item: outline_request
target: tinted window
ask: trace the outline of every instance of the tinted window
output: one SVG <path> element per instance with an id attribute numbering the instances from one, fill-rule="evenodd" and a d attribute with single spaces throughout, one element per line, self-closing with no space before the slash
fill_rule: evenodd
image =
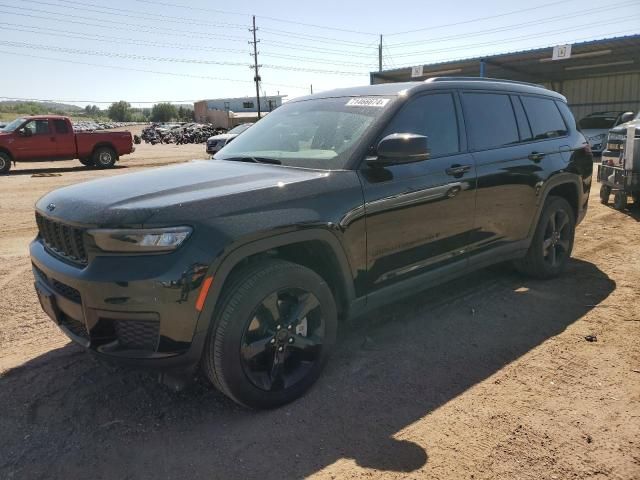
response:
<path id="1" fill-rule="evenodd" d="M 54 120 L 54 124 L 56 133 L 61 134 L 67 134 L 69 131 L 66 121 L 62 120 Z"/>
<path id="2" fill-rule="evenodd" d="M 520 135 L 520 141 L 527 141 L 532 140 L 532 132 L 521 103 L 517 96 L 512 96 L 511 99 L 514 110 L 516 116 L 517 124 Z"/>
<path id="3" fill-rule="evenodd" d="M 572 113 L 566 103 L 561 101 L 556 101 L 556 104 L 560 111 L 564 119 L 566 125 L 571 125 L 574 129 L 578 129 L 578 126 L 574 117 Z"/>
<path id="4" fill-rule="evenodd" d="M 430 151 L 432 156 L 436 156 L 455 153 L 459 151 L 458 127 L 454 102 L 451 94 L 433 94 L 419 97 L 410 101 L 392 120 L 385 130 L 384 136 L 394 133 L 411 133 L 423 135 L 428 137 Z"/>
<path id="5" fill-rule="evenodd" d="M 464 97 L 464 106 L 465 118 L 469 127 L 472 147 L 477 150 L 492 148 L 513 144 L 519 142 L 519 137 L 513 108 L 509 96 L 505 94 L 471 93 L 466 93 Z"/>
<path id="6" fill-rule="evenodd" d="M 49 129 L 48 120 L 34 120 L 27 123 L 24 128 L 30 130 L 32 135 L 43 134 L 49 134 Z"/>
<path id="7" fill-rule="evenodd" d="M 567 128 L 554 101 L 550 99 L 535 97 L 529 97 L 523 96 L 521 98 L 530 123 L 534 139 L 539 139 L 550 138 L 565 135 L 567 134 Z"/>

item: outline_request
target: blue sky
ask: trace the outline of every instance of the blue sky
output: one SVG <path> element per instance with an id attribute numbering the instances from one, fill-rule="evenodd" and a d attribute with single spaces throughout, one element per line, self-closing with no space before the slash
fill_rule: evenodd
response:
<path id="1" fill-rule="evenodd" d="M 249 42 L 252 13 L 257 16 L 262 88 L 268 94 L 284 94 L 294 97 L 308 93 L 312 83 L 315 91 L 369 83 L 369 72 L 377 68 L 379 34 L 383 34 L 384 68 L 421 64 L 636 33 L 640 33 L 640 0 L 619 0 L 613 9 L 611 0 L 534 0 L 526 3 L 502 0 L 450 1 L 398 0 L 391 2 L 325 0 L 321 2 L 287 0 L 218 2 L 202 0 L 31 0 L 27 2 L 0 1 L 0 97 L 62 100 L 81 105 L 123 99 L 131 102 L 190 101 L 205 98 L 255 95 Z"/>

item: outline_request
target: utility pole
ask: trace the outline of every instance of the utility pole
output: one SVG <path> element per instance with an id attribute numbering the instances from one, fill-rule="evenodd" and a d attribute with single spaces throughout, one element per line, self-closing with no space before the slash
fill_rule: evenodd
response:
<path id="1" fill-rule="evenodd" d="M 378 56 L 379 72 L 383 71 L 382 70 L 382 56 L 383 40 L 383 36 L 381 33 L 380 38 L 378 52 Z"/>
<path id="2" fill-rule="evenodd" d="M 313 94 L 313 86 L 311 83 L 310 88 L 310 94 Z"/>
<path id="3" fill-rule="evenodd" d="M 254 79 L 256 86 L 256 93 L 257 107 L 258 119 L 262 118 L 261 117 L 260 94 L 260 86 L 259 86 L 261 78 L 260 79 L 259 73 L 258 56 L 257 45 L 260 41 L 256 39 L 256 33 L 258 29 L 256 27 L 255 14 L 252 18 L 253 28 L 248 30 L 253 33 L 253 41 L 248 43 L 253 45 L 253 49 L 254 65 L 250 68 L 254 69 Z"/>

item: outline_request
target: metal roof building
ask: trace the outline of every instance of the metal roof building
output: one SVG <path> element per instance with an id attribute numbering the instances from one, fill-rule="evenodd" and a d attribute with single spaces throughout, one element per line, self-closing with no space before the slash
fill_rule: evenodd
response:
<path id="1" fill-rule="evenodd" d="M 566 96 L 577 119 L 595 111 L 640 111 L 640 35 L 619 37 L 578 43 L 569 45 L 536 49 L 432 64 L 420 65 L 370 73 L 371 84 L 419 80 L 437 76 L 479 76 L 531 82 L 541 84 Z"/>

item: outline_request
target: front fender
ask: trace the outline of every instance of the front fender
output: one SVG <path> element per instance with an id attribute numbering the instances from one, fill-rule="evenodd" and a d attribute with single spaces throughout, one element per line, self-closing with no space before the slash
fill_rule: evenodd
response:
<path id="1" fill-rule="evenodd" d="M 203 342 L 210 327 L 218 301 L 224 285 L 231 271 L 245 258 L 283 246 L 310 241 L 320 241 L 328 244 L 334 254 L 340 269 L 340 277 L 342 281 L 347 303 L 351 303 L 355 297 L 355 291 L 349 263 L 342 245 L 334 233 L 327 228 L 312 227 L 292 232 L 279 233 L 258 239 L 235 243 L 226 248 L 212 263 L 207 273 L 207 277 L 213 277 L 213 281 L 198 319 L 194 340 L 195 343 Z"/>

